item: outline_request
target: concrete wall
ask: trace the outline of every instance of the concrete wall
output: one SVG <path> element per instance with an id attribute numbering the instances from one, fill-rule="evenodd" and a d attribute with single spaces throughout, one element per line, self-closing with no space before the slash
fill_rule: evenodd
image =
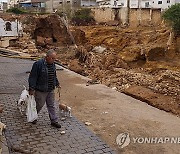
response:
<path id="1" fill-rule="evenodd" d="M 152 20 L 153 24 L 157 25 L 161 23 L 162 21 L 161 15 L 162 15 L 161 11 L 156 9 L 154 10 L 152 10 Z"/>
<path id="2" fill-rule="evenodd" d="M 120 23 L 124 23 L 123 24 L 127 22 L 128 20 L 128 9 L 124 7 L 123 8 L 116 10 L 118 9 L 104 8 L 95 8 L 91 9 L 93 13 L 94 17 L 97 22 L 107 22 L 115 19 L 115 12 L 118 11 L 120 12 L 118 14 Z"/>
<path id="3" fill-rule="evenodd" d="M 122 24 L 128 23 L 128 19 L 129 21 L 129 25 L 132 26 L 136 27 L 136 26 L 141 25 L 148 26 L 146 25 L 152 24 L 156 25 L 160 24 L 162 20 L 161 19 L 161 10 L 159 9 L 152 10 L 150 9 L 130 9 L 128 13 L 128 8 L 120 8 L 119 11 L 119 22 Z M 95 20 L 98 22 L 107 22 L 115 19 L 115 12 L 117 11 L 116 9 L 108 8 L 95 8 L 93 9 L 92 9 L 94 16 Z M 129 19 L 128 17 L 129 15 Z"/>
<path id="4" fill-rule="evenodd" d="M 140 24 L 143 25 L 149 25 L 150 23 L 150 9 L 144 9 L 140 11 L 140 18 L 141 16 L 140 20 Z"/>
<path id="5" fill-rule="evenodd" d="M 122 24 L 128 23 L 128 8 L 126 7 L 122 8 L 121 8 L 119 12 L 120 20 Z"/>
<path id="6" fill-rule="evenodd" d="M 140 11 L 137 9 L 130 9 L 129 14 L 129 23 L 131 27 L 133 25 L 135 27 L 139 25 Z"/>
<path id="7" fill-rule="evenodd" d="M 91 9 L 93 13 L 94 17 L 97 22 L 107 22 L 111 20 L 114 20 L 115 15 L 114 14 L 112 9 L 110 8 L 95 8 Z"/>
<path id="8" fill-rule="evenodd" d="M 150 9 L 130 9 L 129 16 L 129 25 L 133 27 L 135 27 L 139 25 L 147 26 L 151 24 L 156 25 L 160 24 L 162 22 L 161 15 L 161 10 L 159 9 L 152 10 Z"/>

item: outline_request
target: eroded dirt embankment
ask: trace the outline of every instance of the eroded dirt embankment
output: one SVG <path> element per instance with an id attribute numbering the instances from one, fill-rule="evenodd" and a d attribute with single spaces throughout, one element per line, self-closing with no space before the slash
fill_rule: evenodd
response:
<path id="1" fill-rule="evenodd" d="M 170 31 L 165 27 L 144 27 L 140 27 L 136 29 L 124 29 L 113 27 L 109 27 L 97 26 L 93 27 L 87 26 L 89 27 L 79 27 L 85 32 L 88 42 L 84 46 L 80 46 L 78 50 L 73 48 L 68 50 L 63 53 L 59 50 L 59 58 L 62 63 L 70 68 L 70 69 L 83 75 L 87 75 L 95 81 L 98 81 L 109 86 L 134 97 L 144 101 L 151 105 L 163 110 L 179 115 L 180 115 L 180 75 L 179 68 L 180 70 L 179 54 L 176 50 L 174 44 L 169 48 L 167 47 Z"/>

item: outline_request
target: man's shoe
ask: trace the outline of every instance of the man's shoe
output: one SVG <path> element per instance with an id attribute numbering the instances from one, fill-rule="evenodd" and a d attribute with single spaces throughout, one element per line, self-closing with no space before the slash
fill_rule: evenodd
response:
<path id="1" fill-rule="evenodd" d="M 56 128 L 61 128 L 61 125 L 57 122 L 51 122 L 51 125 Z"/>
<path id="2" fill-rule="evenodd" d="M 37 123 L 37 120 L 34 120 L 34 121 L 30 123 L 35 124 Z"/>

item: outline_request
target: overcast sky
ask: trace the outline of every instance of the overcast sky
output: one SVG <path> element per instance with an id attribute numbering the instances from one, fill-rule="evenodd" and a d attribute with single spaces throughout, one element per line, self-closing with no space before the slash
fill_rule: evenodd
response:
<path id="1" fill-rule="evenodd" d="M 0 0 L 0 2 L 7 2 L 7 0 Z"/>
<path id="2" fill-rule="evenodd" d="M 9 0 L 0 0 L 0 2 L 7 2 Z"/>

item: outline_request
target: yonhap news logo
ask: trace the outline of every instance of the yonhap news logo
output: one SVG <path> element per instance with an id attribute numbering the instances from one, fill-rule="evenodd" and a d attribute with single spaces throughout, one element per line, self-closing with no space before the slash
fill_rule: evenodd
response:
<path id="1" fill-rule="evenodd" d="M 127 146 L 127 144 L 128 146 L 130 142 L 130 138 L 128 133 L 122 133 L 118 135 L 116 139 L 116 143 L 118 144 L 120 148 L 123 148 Z"/>
<path id="2" fill-rule="evenodd" d="M 164 137 L 130 137 L 129 133 L 122 133 L 118 135 L 116 139 L 116 141 L 117 145 L 121 148 L 123 148 L 127 146 L 131 143 L 146 144 L 164 144 L 168 143 L 173 144 L 180 144 L 180 136 L 176 137 L 166 137 L 168 136 Z"/>

